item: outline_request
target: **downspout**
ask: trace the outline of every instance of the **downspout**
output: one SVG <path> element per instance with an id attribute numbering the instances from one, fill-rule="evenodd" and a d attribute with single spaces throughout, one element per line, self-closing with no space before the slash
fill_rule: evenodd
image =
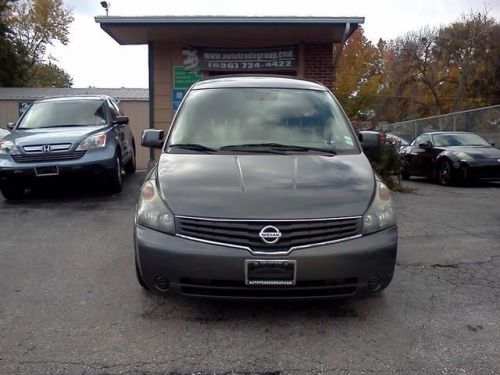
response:
<path id="1" fill-rule="evenodd" d="M 335 77 L 337 65 L 339 61 L 342 52 L 346 41 L 348 37 L 350 32 L 350 28 L 351 24 L 350 23 L 346 23 L 344 33 L 342 37 L 340 45 L 336 50 L 334 57 L 333 64 L 332 69 L 333 67 L 333 73 Z"/>
<path id="2" fill-rule="evenodd" d="M 149 40 L 148 45 L 148 81 L 149 91 L 149 128 L 152 129 L 154 128 L 154 85 L 153 62 L 153 42 Z M 150 164 L 154 163 L 155 157 L 155 150 L 152 148 L 150 148 Z"/>

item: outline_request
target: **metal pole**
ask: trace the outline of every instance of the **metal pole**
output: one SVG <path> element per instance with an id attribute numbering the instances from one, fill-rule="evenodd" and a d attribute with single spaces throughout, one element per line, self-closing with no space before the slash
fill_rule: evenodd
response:
<path id="1" fill-rule="evenodd" d="M 415 138 L 417 138 L 418 134 L 418 126 L 417 121 L 414 121 L 414 128 Z"/>
<path id="2" fill-rule="evenodd" d="M 456 117 L 454 113 L 453 116 L 453 130 L 456 131 Z"/>

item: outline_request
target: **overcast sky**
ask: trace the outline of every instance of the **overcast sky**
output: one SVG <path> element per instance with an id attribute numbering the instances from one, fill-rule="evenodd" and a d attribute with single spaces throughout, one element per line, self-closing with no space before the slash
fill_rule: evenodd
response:
<path id="1" fill-rule="evenodd" d="M 484 10 L 487 6 L 492 17 L 500 20 L 500 0 L 342 0 L 284 0 L 176 0 L 111 0 L 110 15 L 117 16 L 160 15 L 231 15 L 254 16 L 359 16 L 365 17 L 364 27 L 366 36 L 375 43 L 380 38 L 387 40 L 395 38 L 409 31 L 417 30 L 426 25 L 437 26 L 450 23 L 460 18 L 463 13 L 467 13 L 471 10 Z M 99 0 L 65 0 L 66 4 L 72 8 L 75 20 L 71 27 L 70 42 L 67 46 L 56 45 L 50 50 L 53 57 L 57 59 L 59 65 L 73 77 L 74 87 L 148 87 L 147 62 L 147 48 L 143 46 L 120 46 L 94 22 L 94 15 L 105 15 Z"/>

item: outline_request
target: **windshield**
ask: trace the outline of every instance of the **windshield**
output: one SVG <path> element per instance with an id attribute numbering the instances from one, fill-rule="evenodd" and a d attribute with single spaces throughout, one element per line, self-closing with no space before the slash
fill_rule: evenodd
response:
<path id="1" fill-rule="evenodd" d="M 103 102 L 99 100 L 63 100 L 59 101 L 49 101 L 36 103 L 31 106 L 20 122 L 18 129 L 31 129 L 68 126 L 101 126 L 107 124 Z"/>
<path id="2" fill-rule="evenodd" d="M 465 133 L 460 133 L 458 134 L 439 134 L 433 135 L 433 142 L 435 146 L 489 146 L 491 145 L 481 137 L 475 134 Z"/>
<path id="3" fill-rule="evenodd" d="M 194 145 L 216 149 L 235 150 L 240 146 L 249 148 L 253 146 L 270 148 L 294 146 L 327 150 L 333 150 L 337 153 L 359 153 L 358 149 L 348 122 L 334 99 L 328 92 L 294 89 L 227 88 L 219 89 L 192 90 L 187 97 L 176 119 L 168 145 Z M 297 147 L 293 151 L 300 151 Z"/>

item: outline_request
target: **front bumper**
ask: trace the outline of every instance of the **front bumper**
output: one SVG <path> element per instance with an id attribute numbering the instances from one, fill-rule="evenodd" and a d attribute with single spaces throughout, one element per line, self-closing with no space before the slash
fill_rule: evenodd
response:
<path id="1" fill-rule="evenodd" d="M 49 166 L 57 166 L 60 177 L 79 175 L 99 175 L 108 172 L 114 168 L 114 162 L 115 150 L 107 147 L 100 149 L 94 149 L 87 151 L 80 159 L 66 160 L 59 160 L 28 162 L 16 162 L 10 156 L 0 155 L 0 182 L 9 180 L 20 180 L 27 182 L 47 178 L 38 176 L 35 171 L 36 167 Z"/>
<path id="2" fill-rule="evenodd" d="M 468 179 L 500 180 L 500 161 L 496 159 L 485 159 L 480 161 L 460 162 L 456 167 L 462 171 L 462 176 Z"/>
<path id="3" fill-rule="evenodd" d="M 190 296 L 215 298 L 246 299 L 293 299 L 346 297 L 377 289 L 373 287 L 373 281 L 378 280 L 382 289 L 392 280 L 395 265 L 397 249 L 397 228 L 393 227 L 370 235 L 339 243 L 298 250 L 284 256 L 256 256 L 245 250 L 198 242 L 164 234 L 136 224 L 134 233 L 137 265 L 142 278 L 149 289 L 157 293 L 179 293 Z M 245 285 L 245 260 L 275 259 L 296 261 L 297 282 L 295 286 L 281 286 L 267 287 Z M 165 278 L 168 279 L 168 291 L 158 289 L 158 280 L 162 281 L 164 289 Z"/>

